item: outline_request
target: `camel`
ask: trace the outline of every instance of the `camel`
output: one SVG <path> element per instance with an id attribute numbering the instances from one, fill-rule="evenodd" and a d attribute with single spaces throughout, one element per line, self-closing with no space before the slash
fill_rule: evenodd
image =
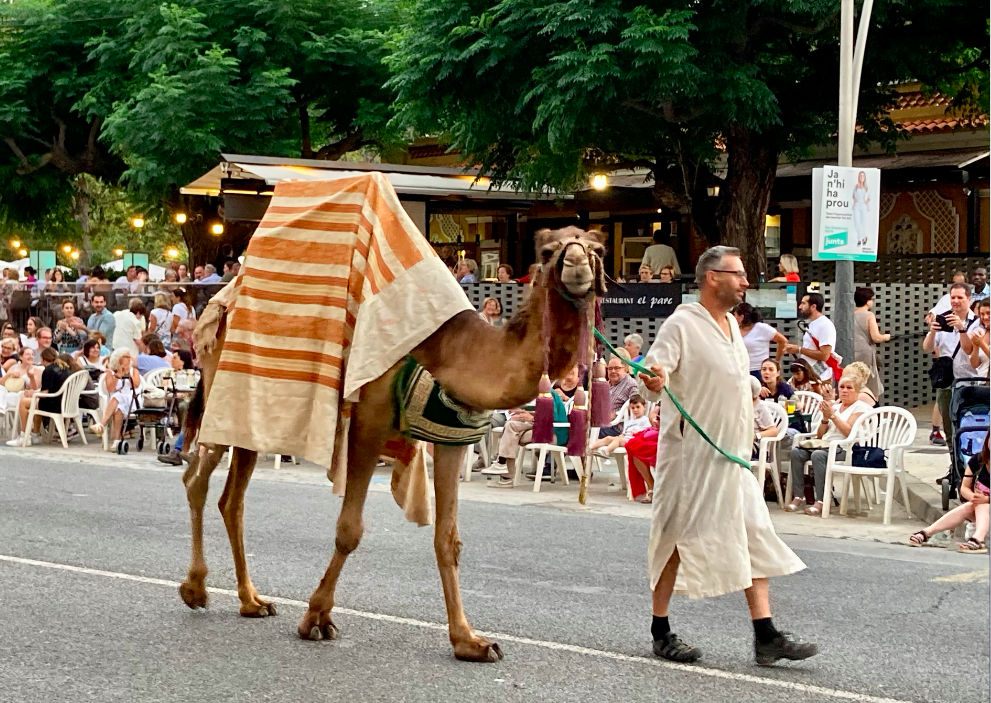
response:
<path id="1" fill-rule="evenodd" d="M 543 230 L 536 235 L 537 254 L 544 267 L 528 300 L 503 327 L 492 327 L 473 312 L 459 312 L 410 353 L 456 399 L 476 409 L 515 408 L 537 397 L 540 378 L 545 370 L 551 378 L 559 378 L 582 358 L 579 346 L 587 343 L 590 305 L 606 291 L 601 260 L 603 248 L 597 234 L 571 227 L 561 230 Z M 338 578 L 349 554 L 357 548 L 363 533 L 362 513 L 370 481 L 383 444 L 396 435 L 396 409 L 392 383 L 402 361 L 362 389 L 359 401 L 354 405 L 350 430 L 345 495 L 336 528 L 335 550 L 323 578 L 309 600 L 309 607 L 298 626 L 298 635 L 305 640 L 335 639 L 339 633 L 331 618 Z M 458 582 L 458 565 L 461 546 L 457 525 L 458 482 L 467 447 L 437 445 L 434 449 L 434 485 L 436 508 L 434 547 L 445 598 L 451 642 L 457 659 L 478 662 L 496 662 L 504 657 L 499 645 L 476 634 L 464 614 Z M 276 615 L 275 605 L 261 598 L 249 577 L 243 541 L 243 498 L 257 460 L 256 452 L 236 446 L 219 506 L 231 543 L 242 617 L 262 617 Z M 191 515 L 192 555 L 187 577 L 179 589 L 182 600 L 191 608 L 207 606 L 206 567 L 203 550 L 203 512 L 210 476 L 228 447 L 201 444 L 183 476 Z M 202 361 L 202 382 L 187 414 L 186 437 L 195 437 L 219 359 L 224 337 L 221 331 L 216 348 Z"/>

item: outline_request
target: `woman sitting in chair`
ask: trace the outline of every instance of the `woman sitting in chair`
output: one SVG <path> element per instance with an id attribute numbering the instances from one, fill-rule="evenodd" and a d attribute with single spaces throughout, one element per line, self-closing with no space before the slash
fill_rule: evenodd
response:
<path id="1" fill-rule="evenodd" d="M 109 449 L 116 452 L 121 439 L 126 419 L 139 406 L 138 395 L 141 384 L 141 378 L 135 365 L 132 352 L 128 348 L 124 347 L 114 350 L 107 363 L 107 370 L 102 379 L 103 389 L 108 394 L 108 403 L 101 422 L 92 427 L 95 434 L 101 435 L 109 421 L 113 420 L 113 434 Z"/>
<path id="2" fill-rule="evenodd" d="M 831 498 L 826 492 L 825 480 L 829 441 L 842 440 L 849 436 L 853 426 L 862 414 L 872 409 L 858 398 L 861 388 L 859 377 L 845 374 L 839 383 L 839 401 L 832 402 L 831 389 L 827 389 L 827 396 L 820 407 L 822 419 L 816 433 L 818 439 L 803 447 L 809 440 L 802 441 L 791 449 L 791 468 L 792 484 L 800 492 L 804 482 L 804 468 L 807 461 L 812 461 L 815 487 L 815 503 L 804 511 L 806 515 L 820 516 L 822 512 L 823 500 Z M 784 508 L 788 512 L 796 512 L 804 501 L 803 497 L 796 497 Z M 842 459 L 845 455 L 842 450 L 837 450 L 836 459 Z"/>
<path id="3" fill-rule="evenodd" d="M 73 372 L 71 356 L 61 355 L 52 347 L 47 347 L 41 353 L 42 364 L 44 369 L 41 375 L 38 391 L 49 394 L 57 393 L 62 387 L 68 378 Z M 42 416 L 35 416 L 32 429 L 27 427 L 27 423 L 33 397 L 36 391 L 28 389 L 21 398 L 18 409 L 21 426 L 28 435 L 22 442 L 22 438 L 16 438 L 7 442 L 7 446 L 29 446 L 34 441 L 40 442 L 39 430 L 41 426 Z M 38 398 L 37 409 L 44 412 L 57 413 L 61 411 L 62 398 Z"/>

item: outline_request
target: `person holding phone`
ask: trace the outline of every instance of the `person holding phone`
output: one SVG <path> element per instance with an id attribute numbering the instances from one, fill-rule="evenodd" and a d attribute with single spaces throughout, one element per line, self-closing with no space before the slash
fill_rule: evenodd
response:
<path id="1" fill-rule="evenodd" d="M 970 287 L 965 283 L 953 283 L 950 288 L 950 308 L 948 312 L 934 315 L 929 325 L 930 329 L 922 343 L 923 350 L 927 353 L 936 352 L 938 357 L 952 358 L 953 379 L 977 377 L 979 371 L 971 366 L 969 357 L 974 345 L 969 333 L 977 322 L 977 317 L 970 309 Z M 949 421 L 952 386 L 952 382 L 949 387 L 936 389 L 936 399 L 941 417 L 945 420 L 947 445 L 952 449 L 954 445 L 954 436 L 953 423 Z"/>

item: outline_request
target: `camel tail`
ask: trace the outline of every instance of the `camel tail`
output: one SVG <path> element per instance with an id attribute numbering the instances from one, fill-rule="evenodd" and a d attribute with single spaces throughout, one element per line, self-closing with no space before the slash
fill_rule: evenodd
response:
<path id="1" fill-rule="evenodd" d="M 185 442 L 186 446 L 191 446 L 198 433 L 205 410 L 206 394 L 204 379 L 202 377 L 190 402 L 186 413 L 184 429 L 186 439 Z"/>

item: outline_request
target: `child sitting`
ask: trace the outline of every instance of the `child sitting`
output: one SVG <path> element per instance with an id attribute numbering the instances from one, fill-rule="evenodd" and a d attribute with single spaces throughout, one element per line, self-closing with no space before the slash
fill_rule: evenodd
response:
<path id="1" fill-rule="evenodd" d="M 646 412 L 646 402 L 641 396 L 634 394 L 628 402 L 629 418 L 624 422 L 622 434 L 614 437 L 606 437 L 596 440 L 591 447 L 592 451 L 599 450 L 603 454 L 607 454 L 625 445 L 625 441 L 637 433 L 649 428 L 650 422 Z"/>
<path id="2" fill-rule="evenodd" d="M 773 415 L 764 403 L 760 402 L 762 384 L 755 377 L 751 376 L 750 380 L 752 391 L 752 399 L 754 407 L 754 439 L 751 459 L 755 461 L 759 458 L 759 445 L 761 438 L 775 436 L 778 430 Z"/>
<path id="3" fill-rule="evenodd" d="M 986 436 L 982 451 L 969 459 L 959 491 L 961 497 L 965 502 L 948 512 L 928 527 L 909 536 L 910 546 L 919 546 L 925 543 L 934 535 L 947 530 L 952 530 L 966 521 L 972 521 L 975 527 L 973 535 L 958 547 L 958 551 L 980 554 L 986 554 L 988 550 L 984 543 L 989 527 L 989 495 L 991 484 L 989 473 L 989 444 Z"/>

